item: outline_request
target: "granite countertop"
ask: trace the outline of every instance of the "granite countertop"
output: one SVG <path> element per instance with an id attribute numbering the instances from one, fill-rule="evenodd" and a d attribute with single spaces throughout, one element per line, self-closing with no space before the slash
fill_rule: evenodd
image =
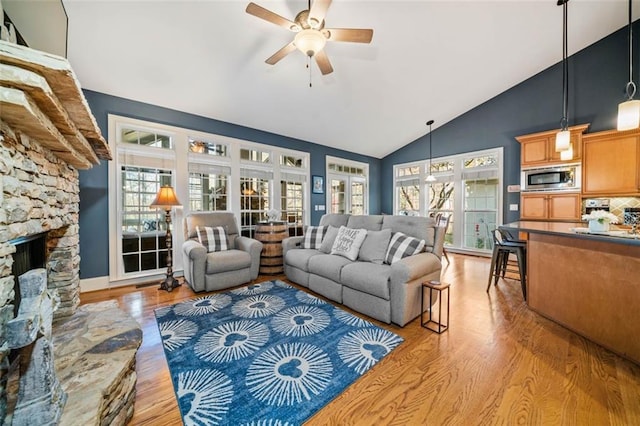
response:
<path id="1" fill-rule="evenodd" d="M 559 235 L 581 239 L 597 240 L 630 245 L 636 245 L 640 246 L 640 233 L 633 234 L 629 234 L 627 229 L 613 225 L 612 224 L 610 232 L 594 233 L 589 233 L 585 222 L 562 222 L 540 221 L 519 221 L 502 225 L 499 227 L 518 232 L 527 232 Z"/>

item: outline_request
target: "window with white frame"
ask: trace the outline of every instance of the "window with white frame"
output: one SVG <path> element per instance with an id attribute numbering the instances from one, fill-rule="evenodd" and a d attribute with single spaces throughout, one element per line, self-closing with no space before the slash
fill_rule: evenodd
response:
<path id="1" fill-rule="evenodd" d="M 326 199 L 329 206 L 329 213 L 348 213 L 356 215 L 360 215 L 367 214 L 369 209 L 368 200 L 368 175 L 369 173 L 368 164 L 336 157 L 326 156 L 327 172 L 327 194 Z"/>
<path id="2" fill-rule="evenodd" d="M 110 240 L 110 281 L 134 279 L 164 273 L 166 266 L 166 229 L 164 211 L 149 208 L 161 185 L 171 184 L 183 206 L 172 209 L 173 258 L 175 271 L 181 271 L 181 256 L 176 256 L 183 242 L 182 218 L 191 211 L 233 211 L 243 235 L 253 235 L 256 223 L 265 219 L 267 210 L 273 207 L 282 211 L 281 219 L 289 225 L 291 235 L 301 234 L 303 226 L 309 223 L 309 154 L 304 152 L 260 144 L 237 139 L 113 115 L 109 115 L 109 143 L 116 157 L 109 163 L 110 227 L 119 231 Z"/>
<path id="3" fill-rule="evenodd" d="M 433 216 L 437 214 L 449 215 L 449 224 L 445 236 L 445 244 L 449 247 L 473 251 L 485 252 L 492 249 L 492 242 L 490 232 L 502 219 L 502 197 L 500 192 L 502 171 L 502 148 L 490 150 L 467 153 L 450 157 L 432 159 L 429 171 L 429 162 L 425 161 L 394 165 L 394 214 Z M 427 182 L 426 177 L 430 172 L 435 178 L 435 182 Z"/>

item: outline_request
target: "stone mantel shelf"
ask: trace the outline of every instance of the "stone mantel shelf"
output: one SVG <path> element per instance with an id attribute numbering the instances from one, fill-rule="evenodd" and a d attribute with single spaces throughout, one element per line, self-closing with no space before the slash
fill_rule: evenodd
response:
<path id="1" fill-rule="evenodd" d="M 78 168 L 90 168 L 92 164 L 99 164 L 99 159 L 108 160 L 112 159 L 110 150 L 92 114 L 69 62 L 64 58 L 0 40 L 0 88 L 2 100 L 0 118 L 15 126 L 15 119 L 11 121 L 17 109 L 22 111 L 22 117 L 31 121 L 20 125 L 19 130 L 32 137 L 41 140 L 44 130 L 48 138 L 62 138 L 55 149 L 49 148 L 58 156 Z M 23 98 L 18 97 L 9 91 L 23 92 Z M 47 120 L 41 119 L 48 116 Z"/>

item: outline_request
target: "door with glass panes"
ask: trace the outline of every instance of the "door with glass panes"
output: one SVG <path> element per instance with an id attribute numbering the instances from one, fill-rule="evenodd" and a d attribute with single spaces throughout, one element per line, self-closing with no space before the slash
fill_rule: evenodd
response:
<path id="1" fill-rule="evenodd" d="M 349 214 L 360 215 L 367 214 L 368 210 L 366 195 L 366 179 L 361 177 L 334 175 L 329 174 L 328 177 L 328 198 L 327 202 L 329 206 L 329 213 Z"/>

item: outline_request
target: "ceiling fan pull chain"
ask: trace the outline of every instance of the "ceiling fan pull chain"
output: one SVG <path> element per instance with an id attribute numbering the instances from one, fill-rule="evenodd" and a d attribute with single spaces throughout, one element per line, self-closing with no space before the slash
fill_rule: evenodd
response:
<path id="1" fill-rule="evenodd" d="M 307 67 L 309 70 L 309 86 L 311 89 L 312 85 L 312 73 L 311 60 L 311 56 L 308 56 L 308 60 Z"/>

